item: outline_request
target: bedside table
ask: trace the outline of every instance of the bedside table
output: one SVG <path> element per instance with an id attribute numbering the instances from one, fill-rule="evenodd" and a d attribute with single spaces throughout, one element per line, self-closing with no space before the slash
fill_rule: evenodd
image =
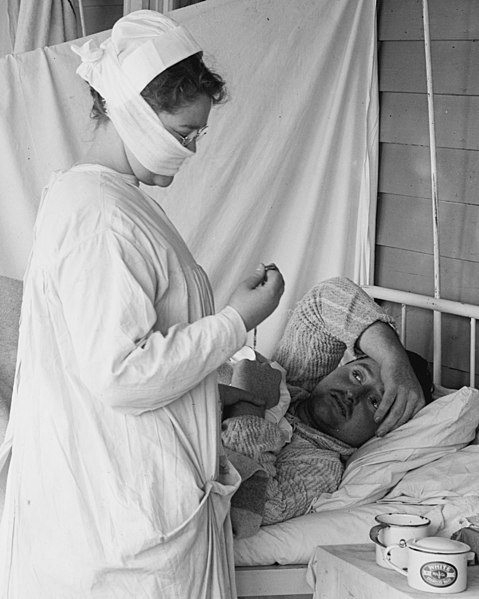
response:
<path id="1" fill-rule="evenodd" d="M 479 599 L 479 566 L 468 566 L 468 587 L 463 593 L 434 593 L 419 591 L 408 586 L 406 578 L 395 571 L 383 568 L 377 565 L 375 561 L 375 547 L 373 543 L 362 545 L 349 545 L 321 546 L 316 549 L 310 563 L 310 567 L 315 573 L 316 583 L 314 599 L 430 599 L 434 598 Z"/>

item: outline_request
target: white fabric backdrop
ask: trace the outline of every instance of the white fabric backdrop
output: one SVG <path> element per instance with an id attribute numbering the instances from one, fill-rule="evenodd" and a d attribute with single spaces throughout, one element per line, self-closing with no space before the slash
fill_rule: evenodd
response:
<path id="1" fill-rule="evenodd" d="M 197 155 L 184 166 L 169 189 L 149 191 L 160 201 L 211 278 L 218 308 L 223 306 L 237 281 L 260 262 L 277 262 L 286 279 L 286 290 L 278 310 L 258 330 L 258 350 L 269 353 L 283 328 L 289 309 L 315 282 L 341 273 L 361 283 L 370 281 L 375 223 L 378 131 L 378 100 L 376 71 L 375 0 L 209 0 L 171 13 L 174 18 L 186 25 L 204 48 L 207 62 L 226 78 L 231 100 L 211 112 L 209 132 L 200 142 Z M 41 190 L 51 170 L 67 167 L 77 159 L 91 135 L 89 93 L 74 72 L 77 60 L 68 43 L 0 60 L 0 79 L 4 92 L 0 98 L 0 156 L 3 164 L 0 182 L 0 274 L 22 277 L 31 243 L 31 234 Z M 102 39 L 105 33 L 92 36 Z"/>
<path id="2" fill-rule="evenodd" d="M 0 4 L 0 56 L 10 53 L 18 53 L 49 45 L 57 44 L 77 37 L 77 29 L 76 18 L 72 3 L 68 0 L 43 0 L 39 1 L 25 0 L 3 0 Z"/>

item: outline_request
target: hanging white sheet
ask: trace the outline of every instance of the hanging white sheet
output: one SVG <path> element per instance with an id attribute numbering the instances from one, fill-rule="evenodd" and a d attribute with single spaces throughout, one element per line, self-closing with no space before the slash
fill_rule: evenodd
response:
<path id="1" fill-rule="evenodd" d="M 77 37 L 77 27 L 75 11 L 71 0 L 43 0 L 39 2 L 27 2 L 23 0 L 4 0 L 0 4 L 0 57 L 12 52 L 17 53 L 24 52 L 45 46 L 57 44 Z"/>
<path id="2" fill-rule="evenodd" d="M 158 198 L 211 278 L 218 308 L 222 307 L 238 281 L 261 261 L 278 263 L 286 279 L 286 290 L 279 308 L 258 330 L 258 349 L 269 354 L 283 328 L 288 310 L 315 282 L 341 273 L 361 283 L 367 281 L 371 270 L 375 223 L 378 125 L 374 0 L 210 0 L 171 13 L 174 18 L 186 25 L 204 48 L 207 62 L 225 77 L 230 91 L 230 101 L 212 111 L 208 133 L 200 142 L 197 155 L 184 166 L 169 189 L 149 191 Z M 0 182 L 0 274 L 22 278 L 31 243 L 32 228 L 42 188 L 52 170 L 67 167 L 77 159 L 91 136 L 89 92 L 74 72 L 78 59 L 65 44 L 0 60 L 0 78 L 4 92 L 0 99 L 0 152 L 3 167 Z M 104 39 L 105 32 L 92 37 Z"/>

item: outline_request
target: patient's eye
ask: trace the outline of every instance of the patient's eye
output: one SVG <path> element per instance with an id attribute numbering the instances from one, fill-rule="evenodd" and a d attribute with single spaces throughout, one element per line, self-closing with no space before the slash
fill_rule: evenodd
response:
<path id="1" fill-rule="evenodd" d="M 362 374 L 360 370 L 354 369 L 352 372 L 353 377 L 360 383 L 364 382 L 363 381 L 363 379 Z"/>
<path id="2" fill-rule="evenodd" d="M 376 397 L 372 397 L 371 399 L 371 403 L 374 409 L 376 410 L 379 406 L 381 402 L 381 400 L 380 399 Z"/>

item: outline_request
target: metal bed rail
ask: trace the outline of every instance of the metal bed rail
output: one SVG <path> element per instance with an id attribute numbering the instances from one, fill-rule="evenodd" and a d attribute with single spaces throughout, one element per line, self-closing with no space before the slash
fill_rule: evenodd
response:
<path id="1" fill-rule="evenodd" d="M 475 387 L 476 359 L 476 324 L 479 317 L 479 306 L 465 303 L 408 292 L 376 286 L 363 286 L 363 288 L 372 298 L 387 301 L 401 305 L 401 319 L 399 331 L 399 335 L 402 343 L 405 345 L 407 316 L 407 308 L 413 307 L 427 310 L 438 313 L 445 313 L 460 316 L 469 319 L 470 324 L 469 375 L 470 386 Z M 437 337 L 436 331 L 433 332 L 434 337 L 433 342 L 434 348 L 441 347 L 442 339 Z M 435 373 L 438 365 L 439 371 L 441 365 L 434 364 Z M 440 384 L 440 379 L 433 382 Z M 436 355 L 442 355 L 434 352 L 434 360 Z"/>

